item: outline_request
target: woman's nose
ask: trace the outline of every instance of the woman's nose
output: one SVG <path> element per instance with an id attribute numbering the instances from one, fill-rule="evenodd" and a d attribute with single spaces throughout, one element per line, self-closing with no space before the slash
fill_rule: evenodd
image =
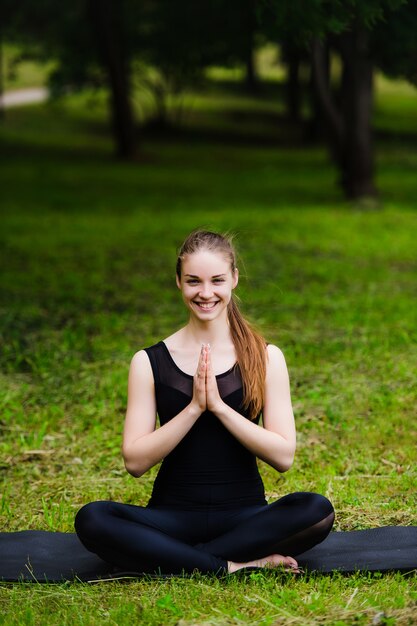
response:
<path id="1" fill-rule="evenodd" d="M 213 290 L 212 291 L 212 286 L 209 284 L 206 285 L 202 284 L 200 292 L 200 297 L 207 299 L 208 299 L 212 296 Z"/>

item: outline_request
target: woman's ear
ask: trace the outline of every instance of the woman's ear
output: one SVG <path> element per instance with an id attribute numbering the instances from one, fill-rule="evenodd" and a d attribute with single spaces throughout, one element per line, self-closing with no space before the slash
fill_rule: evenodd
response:
<path id="1" fill-rule="evenodd" d="M 239 274 L 237 266 L 234 271 L 233 280 L 233 289 L 237 286 L 239 278 Z"/>
<path id="2" fill-rule="evenodd" d="M 175 275 L 176 277 L 176 283 L 178 288 L 181 289 L 181 284 L 177 274 Z"/>

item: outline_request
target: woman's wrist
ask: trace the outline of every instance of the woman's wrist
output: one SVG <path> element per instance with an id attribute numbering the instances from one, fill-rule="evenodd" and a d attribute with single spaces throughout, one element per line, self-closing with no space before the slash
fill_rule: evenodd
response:
<path id="1" fill-rule="evenodd" d="M 187 407 L 189 413 L 193 419 L 197 419 L 202 414 L 203 410 L 197 404 L 192 401 L 191 401 Z"/>
<path id="2" fill-rule="evenodd" d="M 220 398 L 218 402 L 210 407 L 208 407 L 208 410 L 218 417 L 220 417 L 222 413 L 223 413 L 226 406 L 227 406 L 225 402 Z"/>

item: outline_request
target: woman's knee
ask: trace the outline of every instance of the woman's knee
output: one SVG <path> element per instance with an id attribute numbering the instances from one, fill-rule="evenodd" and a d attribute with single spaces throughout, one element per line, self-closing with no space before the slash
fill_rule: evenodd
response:
<path id="1" fill-rule="evenodd" d="M 333 526 L 335 515 L 333 506 L 329 500 L 323 495 L 311 492 L 299 493 L 300 499 L 303 503 L 303 519 L 305 527 L 298 535 L 298 539 L 300 543 L 297 548 L 298 554 L 302 551 L 309 549 L 326 538 L 330 532 Z"/>
<path id="2" fill-rule="evenodd" d="M 319 534 L 324 538 L 332 529 L 335 517 L 335 512 L 332 503 L 323 495 L 314 493 L 310 493 L 311 519 L 314 520 L 314 527 Z"/>
<path id="3" fill-rule="evenodd" d="M 103 521 L 109 512 L 109 508 L 112 503 L 109 501 L 94 501 L 96 502 L 91 502 L 83 506 L 77 513 L 75 517 L 74 524 L 76 532 L 79 537 L 85 537 L 97 535 L 98 532 Z"/>
<path id="4" fill-rule="evenodd" d="M 311 519 L 317 522 L 331 515 L 334 517 L 334 508 L 330 501 L 324 496 L 320 494 L 312 492 L 295 492 L 283 497 L 279 502 L 289 506 L 294 507 L 303 512 L 303 516 L 307 516 Z"/>
<path id="5" fill-rule="evenodd" d="M 317 516 L 323 519 L 333 515 L 334 519 L 334 508 L 330 500 L 323 495 L 311 492 L 308 492 L 310 502 L 310 506 L 312 510 L 317 511 Z"/>

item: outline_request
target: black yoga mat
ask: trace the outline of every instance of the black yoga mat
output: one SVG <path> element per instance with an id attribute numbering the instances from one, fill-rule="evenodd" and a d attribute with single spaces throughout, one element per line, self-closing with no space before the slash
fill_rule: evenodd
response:
<path id="1" fill-rule="evenodd" d="M 66 533 L 28 530 L 14 533 L 0 533 L 0 580 L 9 581 L 58 582 L 78 580 L 91 581 L 120 578 L 126 576 L 140 576 L 140 573 L 125 572 L 110 565 L 85 549 L 75 533 Z M 297 561 L 304 570 L 326 573 L 337 571 L 348 573 L 356 571 L 395 571 L 409 572 L 417 569 L 417 526 L 388 526 L 374 529 L 346 532 L 333 532 L 319 545 L 297 557 Z"/>

